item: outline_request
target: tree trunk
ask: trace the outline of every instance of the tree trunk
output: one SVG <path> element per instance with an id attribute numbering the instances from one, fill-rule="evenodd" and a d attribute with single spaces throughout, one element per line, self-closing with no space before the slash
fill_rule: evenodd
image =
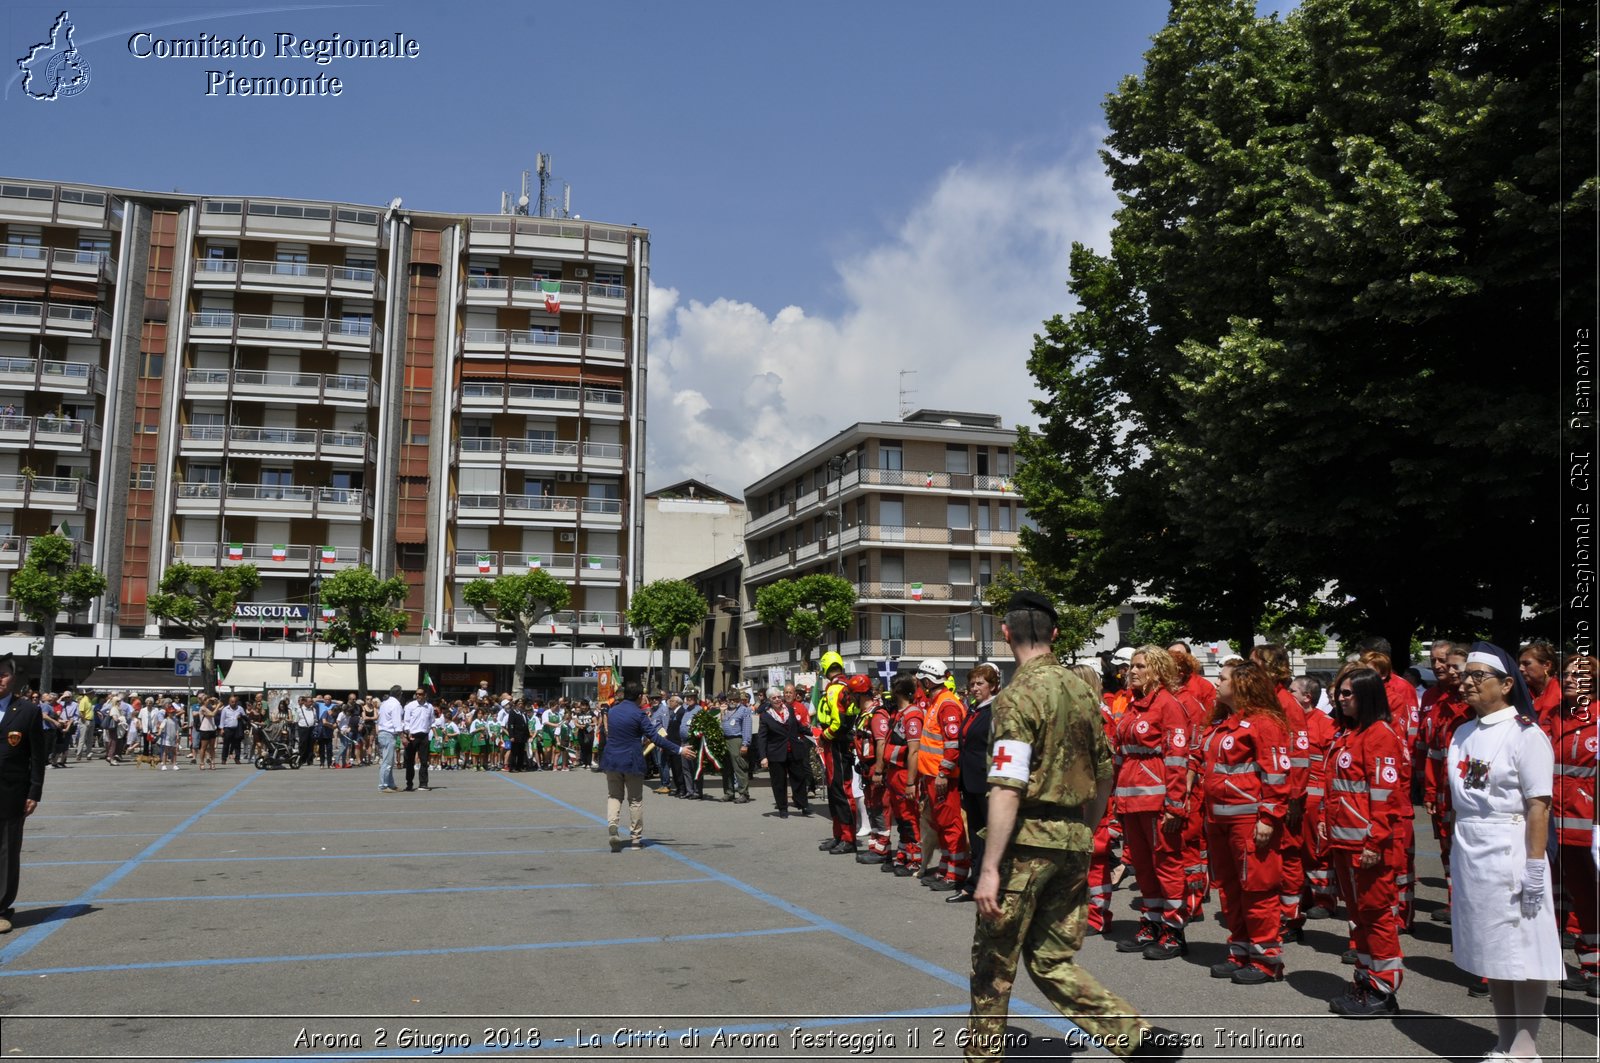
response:
<path id="1" fill-rule="evenodd" d="M 54 645 L 56 634 L 57 617 L 52 613 L 42 623 L 43 629 L 40 666 L 41 670 L 39 690 L 43 692 L 52 693 Z"/>
<path id="2" fill-rule="evenodd" d="M 360 696 L 364 697 L 368 695 L 366 656 L 367 652 L 365 639 L 357 638 L 355 644 L 358 689 Z"/>
<path id="3" fill-rule="evenodd" d="M 218 625 L 213 623 L 206 626 L 203 630 L 201 691 L 203 696 L 215 695 L 216 690 L 215 646 L 219 632 Z"/>
<path id="4" fill-rule="evenodd" d="M 1503 565 L 1495 574 L 1489 588 L 1489 598 L 1491 609 L 1490 631 L 1493 642 L 1511 655 L 1514 660 L 1520 656 L 1522 624 L 1522 576 Z"/>
<path id="5" fill-rule="evenodd" d="M 515 674 L 513 690 L 518 697 L 526 687 L 526 664 L 528 651 L 529 633 L 530 624 L 525 621 L 525 617 L 518 615 L 515 630 L 515 653 L 514 662 Z"/>

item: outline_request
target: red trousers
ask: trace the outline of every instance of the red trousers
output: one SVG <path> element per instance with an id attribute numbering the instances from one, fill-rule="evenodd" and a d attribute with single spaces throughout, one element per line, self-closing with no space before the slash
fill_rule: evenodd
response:
<path id="1" fill-rule="evenodd" d="M 966 845 L 965 829 L 960 802 L 960 784 L 954 780 L 948 781 L 943 798 L 936 796 L 934 777 L 919 777 L 918 784 L 923 800 L 930 809 L 939 844 L 946 854 L 947 877 L 953 881 L 965 882 L 970 873 L 970 857 Z"/>
<path id="2" fill-rule="evenodd" d="M 1192 922 L 1203 918 L 1203 906 L 1210 893 L 1209 867 L 1205 840 L 1204 819 L 1201 807 L 1198 803 L 1193 803 L 1187 812 L 1182 837 L 1182 861 L 1184 876 L 1184 912 L 1186 922 Z"/>
<path id="3" fill-rule="evenodd" d="M 889 817 L 897 829 L 899 843 L 893 859 L 897 865 L 920 865 L 921 853 L 919 841 L 919 815 L 913 796 L 909 791 L 907 773 L 903 768 L 889 771 L 886 789 Z"/>
<path id="4" fill-rule="evenodd" d="M 1291 832 L 1285 827 L 1282 832 L 1279 847 L 1282 871 L 1282 883 L 1280 889 L 1280 919 L 1287 926 L 1300 926 L 1303 922 L 1300 916 L 1300 896 L 1305 884 L 1305 849 L 1302 836 L 1304 823 L 1302 818 L 1302 831 Z"/>
<path id="5" fill-rule="evenodd" d="M 1589 977 L 1600 977 L 1600 936 L 1597 932 L 1597 892 L 1596 871 L 1586 846 L 1559 845 L 1554 848 L 1556 859 L 1552 877 L 1562 886 L 1565 911 L 1564 926 L 1571 925 L 1578 937 L 1576 952 L 1582 975 Z"/>
<path id="6" fill-rule="evenodd" d="M 1207 822 L 1207 838 L 1213 881 L 1218 888 L 1229 925 L 1229 960 L 1241 966 L 1256 966 L 1275 976 L 1282 975 L 1283 963 L 1280 930 L 1282 875 L 1281 847 L 1276 836 L 1259 850 L 1254 842 L 1255 815 L 1233 816 L 1212 816 Z"/>
<path id="7" fill-rule="evenodd" d="M 1394 836 L 1403 857 L 1403 864 L 1394 868 L 1396 889 L 1396 910 L 1401 928 L 1409 930 L 1414 923 L 1415 875 L 1415 825 L 1411 807 L 1407 804 L 1405 814 L 1397 820 Z M 1396 861 L 1400 860 L 1402 856 L 1396 855 Z"/>
<path id="8" fill-rule="evenodd" d="M 1087 924 L 1092 930 L 1103 931 L 1111 925 L 1113 888 L 1110 875 L 1121 859 L 1113 856 L 1114 842 L 1120 838 L 1120 828 L 1115 818 L 1108 815 L 1094 831 L 1093 845 L 1087 877 Z"/>
<path id="9" fill-rule="evenodd" d="M 1398 990 L 1403 976 L 1403 955 L 1399 941 L 1400 921 L 1397 912 L 1397 870 L 1403 866 L 1404 852 L 1398 850 L 1370 870 L 1359 867 L 1359 853 L 1339 849 L 1329 852 L 1351 923 L 1357 959 L 1356 978 L 1378 992 L 1392 994 Z"/>
<path id="10" fill-rule="evenodd" d="M 1308 899 L 1311 906 L 1320 905 L 1331 912 L 1338 907 L 1338 886 L 1331 866 L 1329 854 L 1317 855 L 1317 844 L 1315 836 L 1315 824 L 1321 817 L 1320 808 L 1310 806 L 1302 820 L 1301 845 L 1305 885 L 1301 896 Z"/>
<path id="11" fill-rule="evenodd" d="M 1141 919 L 1147 923 L 1161 922 L 1173 930 L 1184 927 L 1184 878 L 1182 837 L 1180 833 L 1168 834 L 1159 829 L 1160 811 L 1125 813 L 1121 815 L 1126 852 L 1133 866 L 1141 897 Z"/>

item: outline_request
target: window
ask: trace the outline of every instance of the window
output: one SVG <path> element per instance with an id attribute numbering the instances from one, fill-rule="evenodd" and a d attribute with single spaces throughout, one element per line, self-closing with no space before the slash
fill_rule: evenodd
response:
<path id="1" fill-rule="evenodd" d="M 967 529 L 971 527 L 971 521 L 968 503 L 964 501 L 950 501 L 947 505 L 947 526 L 952 529 Z"/>
<path id="2" fill-rule="evenodd" d="M 69 203 L 78 203 L 95 206 L 103 206 L 106 202 L 104 194 L 100 193 L 67 188 L 62 188 L 59 196 L 60 202 Z"/>
<path id="3" fill-rule="evenodd" d="M 995 470 L 996 474 L 1002 476 L 1009 476 L 1013 473 L 1012 457 L 1011 452 L 1005 448 L 999 448 L 996 453 Z"/>
<path id="4" fill-rule="evenodd" d="M 977 451 L 976 460 L 976 474 L 980 476 L 987 476 L 989 473 L 989 452 L 987 447 L 979 447 Z"/>
<path id="5" fill-rule="evenodd" d="M 335 470 L 331 477 L 331 486 L 338 489 L 349 490 L 357 490 L 362 488 L 364 484 L 364 473 L 360 471 L 344 470 Z"/>
<path id="6" fill-rule="evenodd" d="M 881 638 L 886 639 L 904 640 L 904 624 L 905 616 L 901 613 L 886 613 L 880 615 L 880 626 Z"/>
<path id="7" fill-rule="evenodd" d="M 991 508 L 985 503 L 979 502 L 976 507 L 977 521 L 977 529 L 982 532 L 989 532 L 991 525 Z"/>
<path id="8" fill-rule="evenodd" d="M 1014 511 L 1011 506 L 1002 504 L 998 509 L 998 530 L 1003 531 L 1010 531 L 1014 530 L 1014 526 L 1013 517 Z"/>
<path id="9" fill-rule="evenodd" d="M 164 368 L 164 353 L 146 352 L 141 355 L 141 364 L 140 377 L 147 379 L 158 379 L 162 377 Z"/>
<path id="10" fill-rule="evenodd" d="M 281 468 L 263 467 L 260 473 L 262 484 L 276 486 L 293 486 L 293 470 L 289 468 Z"/>
<path id="11" fill-rule="evenodd" d="M 971 558 L 967 556 L 952 556 L 949 560 L 948 582 L 952 584 L 970 584 L 972 580 L 972 569 Z"/>
<path id="12" fill-rule="evenodd" d="M 898 471 L 903 470 L 903 452 L 899 442 L 884 441 L 879 443 L 879 469 Z"/>
<path id="13" fill-rule="evenodd" d="M 899 584 L 905 581 L 904 561 L 903 556 L 896 554 L 884 554 L 880 561 L 880 581 L 887 584 Z"/>
<path id="14" fill-rule="evenodd" d="M 946 450 L 946 472 L 953 474 L 967 474 L 970 468 L 968 449 L 964 446 L 947 445 Z"/>
<path id="15" fill-rule="evenodd" d="M 140 464 L 135 467 L 129 481 L 129 488 L 147 490 L 154 489 L 154 464 Z"/>
<path id="16" fill-rule="evenodd" d="M 966 640 L 972 638 L 972 614 L 968 612 L 951 614 L 947 626 L 952 640 Z"/>
<path id="17" fill-rule="evenodd" d="M 992 564 L 989 557 L 985 556 L 980 559 L 979 563 L 978 582 L 980 586 L 985 587 L 989 586 L 993 579 L 992 570 Z"/>
<path id="18" fill-rule="evenodd" d="M 903 501 L 898 498 L 882 497 L 879 501 L 879 525 L 898 528 L 904 526 L 904 518 Z"/>

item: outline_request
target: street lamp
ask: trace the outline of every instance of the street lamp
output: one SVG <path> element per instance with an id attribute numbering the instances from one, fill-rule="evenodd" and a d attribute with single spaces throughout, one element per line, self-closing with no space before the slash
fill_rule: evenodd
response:
<path id="1" fill-rule="evenodd" d="M 315 553 L 313 560 L 313 572 L 310 583 L 311 636 L 309 682 L 314 693 L 316 688 L 315 677 L 317 658 L 318 630 L 320 615 L 321 555 L 320 550 Z"/>
<path id="2" fill-rule="evenodd" d="M 975 588 L 972 604 L 974 619 L 973 638 L 974 638 L 978 662 L 981 663 L 987 656 L 980 626 L 988 618 L 983 614 L 984 603 L 979 591 Z"/>

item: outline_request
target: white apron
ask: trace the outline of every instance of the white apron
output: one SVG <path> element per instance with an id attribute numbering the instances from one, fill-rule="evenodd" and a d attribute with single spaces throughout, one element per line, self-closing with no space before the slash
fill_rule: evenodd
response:
<path id="1" fill-rule="evenodd" d="M 1460 726 L 1452 740 L 1446 761 L 1455 818 L 1450 868 L 1452 879 L 1452 941 L 1455 965 L 1471 974 L 1497 980 L 1560 980 L 1565 976 L 1554 913 L 1555 888 L 1547 863 L 1545 898 L 1534 920 L 1522 919 L 1519 893 L 1526 859 L 1525 801 L 1530 796 L 1549 796 L 1552 791 L 1553 755 L 1548 739 L 1538 727 L 1519 724 L 1514 708 L 1507 708 Z"/>

